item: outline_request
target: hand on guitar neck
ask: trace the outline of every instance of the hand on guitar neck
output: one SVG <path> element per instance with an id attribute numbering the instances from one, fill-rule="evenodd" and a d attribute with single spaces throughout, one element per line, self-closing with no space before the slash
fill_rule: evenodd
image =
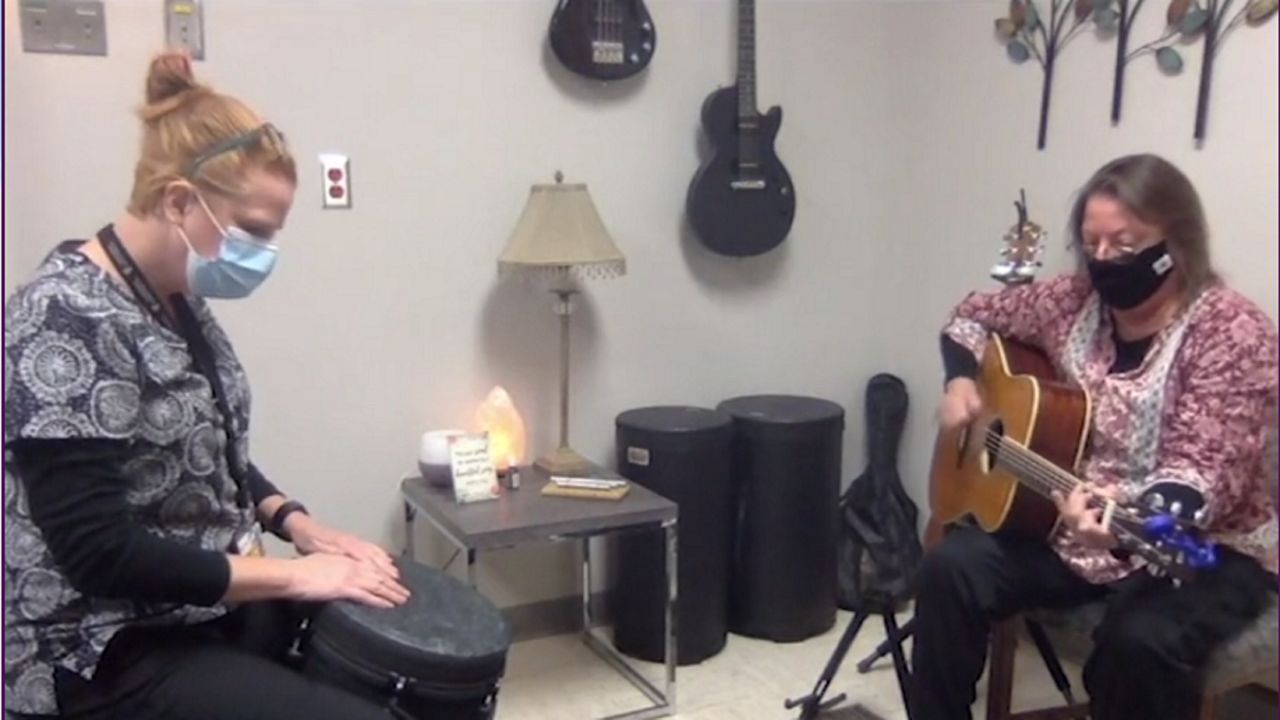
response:
<path id="1" fill-rule="evenodd" d="M 1116 488 L 1103 488 L 1082 484 L 1076 486 L 1068 496 L 1056 491 L 1051 495 L 1059 511 L 1061 524 L 1070 532 L 1072 539 L 1084 546 L 1099 549 L 1114 549 L 1120 545 L 1111 528 L 1111 516 L 1121 499 Z"/>

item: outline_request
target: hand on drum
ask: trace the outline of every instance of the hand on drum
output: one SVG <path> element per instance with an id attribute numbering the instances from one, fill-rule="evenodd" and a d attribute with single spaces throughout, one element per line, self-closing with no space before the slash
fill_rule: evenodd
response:
<path id="1" fill-rule="evenodd" d="M 394 579 L 398 579 L 399 573 L 388 553 L 380 547 L 351 534 L 328 527 L 301 513 L 293 513 L 285 524 L 299 553 L 305 555 L 320 553 L 345 556 L 354 560 L 370 563 Z"/>
<path id="2" fill-rule="evenodd" d="M 357 560 L 345 555 L 317 552 L 291 561 L 293 573 L 291 580 L 290 596 L 297 600 L 310 601 L 351 600 L 375 607 L 390 608 L 401 605 L 408 600 L 410 592 L 379 564 L 363 560 Z"/>

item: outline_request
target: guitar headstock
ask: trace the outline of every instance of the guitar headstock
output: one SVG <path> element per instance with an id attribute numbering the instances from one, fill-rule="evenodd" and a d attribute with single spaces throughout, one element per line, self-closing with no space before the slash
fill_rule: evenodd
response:
<path id="1" fill-rule="evenodd" d="M 1125 530 L 1118 535 L 1123 547 L 1147 561 L 1151 574 L 1170 576 L 1176 582 L 1191 580 L 1200 571 L 1216 567 L 1219 560 L 1217 545 L 1204 539 L 1199 516 L 1191 522 L 1174 513 L 1166 513 L 1139 507 L 1130 508 L 1134 517 L 1116 523 Z"/>
<path id="2" fill-rule="evenodd" d="M 990 273 L 993 278 L 1007 285 L 1022 284 L 1032 281 L 1038 269 L 1042 264 L 1040 258 L 1046 233 L 1040 225 L 1028 219 L 1025 189 L 1020 194 L 1021 199 L 1014 203 L 1017 210 L 1017 221 L 1003 237 L 1004 246 L 1001 251 L 1002 260 L 992 267 Z"/>

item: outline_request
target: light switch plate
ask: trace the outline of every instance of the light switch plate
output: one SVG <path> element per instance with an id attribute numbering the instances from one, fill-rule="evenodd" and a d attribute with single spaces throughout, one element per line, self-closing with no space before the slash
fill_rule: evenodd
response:
<path id="1" fill-rule="evenodd" d="M 21 0 L 20 9 L 23 44 L 24 52 L 35 52 L 106 56 L 107 50 L 104 5 L 100 0 Z"/>
<path id="2" fill-rule="evenodd" d="M 186 50 L 193 60 L 203 60 L 205 52 L 203 26 L 203 0 L 164 0 L 166 43 L 169 48 Z"/>

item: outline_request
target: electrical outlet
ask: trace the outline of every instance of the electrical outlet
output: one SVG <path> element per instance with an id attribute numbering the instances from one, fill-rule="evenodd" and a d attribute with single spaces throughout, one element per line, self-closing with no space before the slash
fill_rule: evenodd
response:
<path id="1" fill-rule="evenodd" d="M 319 158 L 322 168 L 322 185 L 323 189 L 322 208 L 327 209 L 346 209 L 351 207 L 351 193 L 349 160 L 345 155 L 335 154 L 321 154 Z"/>
<path id="2" fill-rule="evenodd" d="M 20 7 L 23 47 L 26 52 L 56 53 L 106 56 L 107 44 L 104 7 L 100 0 L 22 0 Z"/>
<path id="3" fill-rule="evenodd" d="M 169 48 L 185 50 L 193 60 L 203 60 L 205 52 L 203 34 L 203 0 L 164 0 L 166 43 Z"/>

